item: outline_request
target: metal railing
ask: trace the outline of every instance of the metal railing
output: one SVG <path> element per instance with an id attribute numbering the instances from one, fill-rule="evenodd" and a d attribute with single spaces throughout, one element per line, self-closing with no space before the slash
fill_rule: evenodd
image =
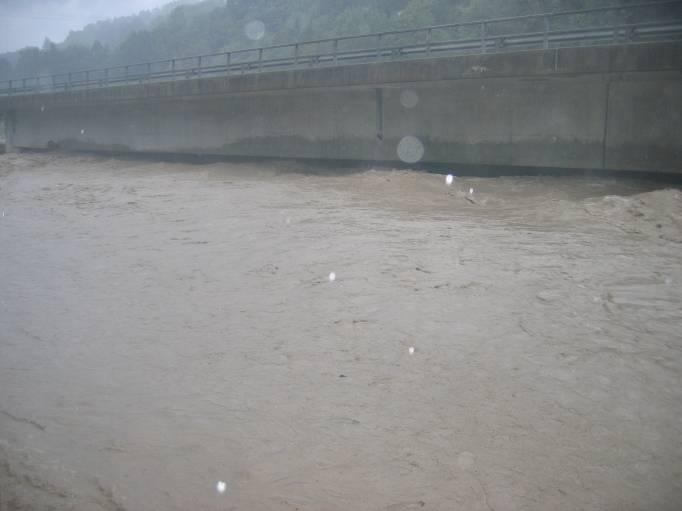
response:
<path id="1" fill-rule="evenodd" d="M 214 76 L 253 73 L 266 71 L 438 56 L 452 54 L 483 54 L 531 49 L 603 44 L 621 44 L 631 42 L 682 40 L 682 1 L 666 0 L 620 6 L 608 6 L 584 10 L 562 11 L 458 23 L 362 35 L 331 38 L 187 57 L 171 58 L 157 61 L 31 77 L 0 82 L 0 96 L 88 89 L 135 83 L 146 83 Z M 617 22 L 599 17 L 607 14 L 637 16 L 636 22 Z"/>

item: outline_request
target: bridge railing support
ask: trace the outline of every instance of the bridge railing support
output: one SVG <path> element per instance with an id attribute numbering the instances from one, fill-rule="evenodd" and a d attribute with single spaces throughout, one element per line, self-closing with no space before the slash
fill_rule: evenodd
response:
<path id="1" fill-rule="evenodd" d="M 156 80 L 201 77 L 223 73 L 248 72 L 291 68 L 305 64 L 311 67 L 318 65 L 336 65 L 356 62 L 381 61 L 386 56 L 396 59 L 467 53 L 485 53 L 520 49 L 545 48 L 591 44 L 610 44 L 633 41 L 677 41 L 682 40 L 682 2 L 678 0 L 641 0 L 641 3 L 576 10 L 568 10 L 456 23 L 354 36 L 337 37 L 206 55 L 184 57 L 112 67 L 60 73 L 49 76 L 18 78 L 0 83 L 0 95 L 34 94 L 42 91 L 81 89 Z M 627 23 L 610 18 L 603 24 L 598 15 L 612 12 L 631 15 L 638 21 Z M 584 25 L 585 15 L 595 21 Z M 216 58 L 222 59 L 216 66 Z"/>
<path id="2" fill-rule="evenodd" d="M 481 48 L 481 53 L 486 53 L 487 40 L 487 23 L 483 22 L 480 26 Z"/>

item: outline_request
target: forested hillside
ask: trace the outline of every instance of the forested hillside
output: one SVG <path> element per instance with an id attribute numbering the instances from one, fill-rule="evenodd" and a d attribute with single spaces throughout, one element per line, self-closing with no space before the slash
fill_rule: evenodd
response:
<path id="1" fill-rule="evenodd" d="M 15 65 L 0 58 L 0 79 L 14 78 L 165 58 L 169 56 L 183 56 L 341 35 L 357 34 L 470 20 L 552 11 L 632 3 L 630 0 L 305 0 L 207 0 L 189 5 L 172 4 L 162 9 L 152 18 L 150 13 L 94 24 L 72 34 L 60 45 L 46 40 L 42 48 L 26 48 L 20 51 Z M 265 30 L 262 37 L 249 38 L 245 26 L 256 20 L 263 23 Z"/>

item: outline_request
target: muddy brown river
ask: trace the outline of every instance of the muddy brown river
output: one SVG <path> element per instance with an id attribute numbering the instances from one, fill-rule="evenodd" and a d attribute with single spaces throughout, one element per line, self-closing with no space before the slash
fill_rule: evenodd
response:
<path id="1" fill-rule="evenodd" d="M 349 172 L 320 171 L 292 163 L 169 163 L 79 155 L 23 154 L 0 156 L 0 510 L 308 510 L 313 511 L 402 510 L 679 510 L 682 496 L 682 194 L 673 184 L 620 179 L 552 177 L 455 178 L 449 187 L 444 175 L 392 170 Z"/>

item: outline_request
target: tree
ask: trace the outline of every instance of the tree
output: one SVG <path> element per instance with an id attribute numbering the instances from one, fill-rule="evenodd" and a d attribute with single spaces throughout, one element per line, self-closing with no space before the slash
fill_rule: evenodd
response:
<path id="1" fill-rule="evenodd" d="M 10 79 L 12 75 L 12 66 L 8 60 L 0 57 L 0 80 L 4 81 Z"/>
<path id="2" fill-rule="evenodd" d="M 581 9 L 603 5 L 600 0 L 228 0 L 206 0 L 195 3 L 179 0 L 160 9 L 133 16 L 98 22 L 87 26 L 82 30 L 71 32 L 64 43 L 56 44 L 46 38 L 41 48 L 26 48 L 20 51 L 15 67 L 3 65 L 2 72 L 19 78 L 45 72 L 60 73 L 88 68 L 137 63 L 153 60 L 210 53 L 339 36 L 424 27 L 434 25 L 571 9 Z M 616 13 L 558 18 L 552 21 L 556 29 L 628 19 Z M 496 24 L 488 28 L 492 32 L 543 30 L 541 19 Z M 257 40 L 249 39 L 244 31 L 247 24 L 256 20 L 263 22 L 266 28 L 264 36 Z M 383 44 L 399 46 L 424 36 L 420 35 L 388 36 Z M 469 32 L 460 29 L 458 36 L 478 37 L 478 27 L 472 26 Z M 441 30 L 433 33 L 434 40 L 450 38 L 454 35 Z M 612 0 L 614 4 L 624 5 L 635 0 Z M 352 44 L 368 44 L 368 42 L 344 42 L 346 49 Z"/>

